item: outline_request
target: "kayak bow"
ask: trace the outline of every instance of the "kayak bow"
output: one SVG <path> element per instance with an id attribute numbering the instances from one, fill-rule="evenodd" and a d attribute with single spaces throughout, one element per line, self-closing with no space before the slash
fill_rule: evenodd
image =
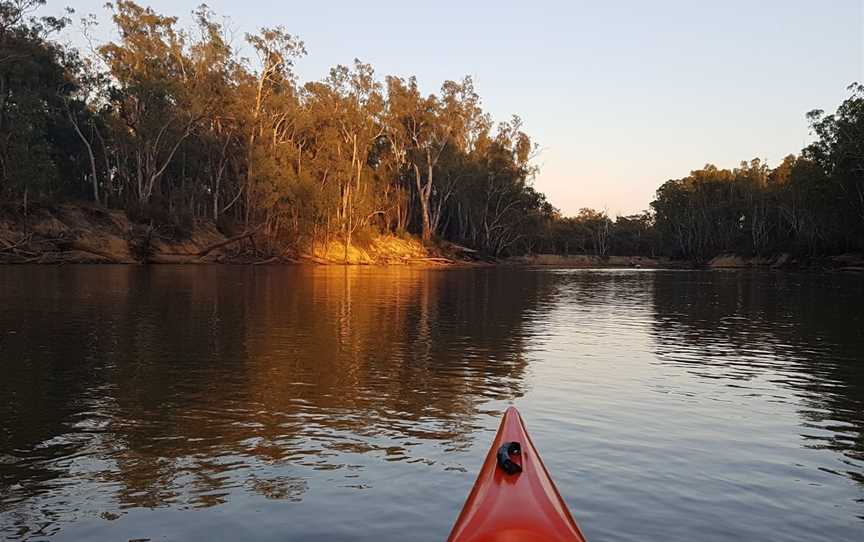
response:
<path id="1" fill-rule="evenodd" d="M 447 542 L 528 542 L 566 541 L 586 542 L 582 534 L 557 490 L 527 432 L 520 415 L 514 407 L 509 407 L 505 413 L 499 429 L 474 485 L 449 537 Z"/>

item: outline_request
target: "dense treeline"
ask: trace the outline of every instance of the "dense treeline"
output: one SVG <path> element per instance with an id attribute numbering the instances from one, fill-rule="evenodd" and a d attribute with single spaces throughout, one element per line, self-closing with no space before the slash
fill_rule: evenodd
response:
<path id="1" fill-rule="evenodd" d="M 272 252 L 288 246 L 340 240 L 348 246 L 357 231 L 416 232 L 425 242 L 441 236 L 498 255 L 524 248 L 526 227 L 552 215 L 552 207 L 529 185 L 535 169 L 529 164 L 535 148 L 517 118 L 497 124 L 483 111 L 471 78 L 445 82 L 437 94 L 423 94 L 414 78 L 377 77 L 371 66 L 356 60 L 352 66 L 335 66 L 324 80 L 298 83 L 293 64 L 306 54 L 303 42 L 279 26 L 244 36 L 246 48 L 256 55 L 252 61 L 240 57 L 212 12 L 205 5 L 195 10 L 192 29 L 179 28 L 178 20 L 125 0 L 108 5 L 119 38 L 97 47 L 89 58 L 49 38 L 71 21 L 30 15 L 45 0 L 15 0 L 0 3 L 0 134 L 0 189 L 7 198 L 87 197 L 99 204 L 124 208 L 137 217 L 186 224 L 203 217 L 259 231 Z"/>
<path id="2" fill-rule="evenodd" d="M 223 25 L 205 5 L 195 10 L 192 28 L 129 0 L 108 4 L 117 37 L 84 55 L 54 39 L 71 19 L 36 16 L 45 0 L 0 0 L 0 196 L 26 210 L 34 200 L 90 199 L 98 205 L 124 209 L 137 220 L 189 229 L 199 219 L 214 220 L 225 231 L 255 231 L 258 250 L 270 254 L 340 241 L 347 248 L 359 233 L 415 233 L 425 241 L 443 239 L 471 246 L 493 256 L 533 252 L 666 255 L 699 260 L 725 251 L 756 255 L 790 251 L 809 255 L 864 249 L 864 86 L 851 86 L 852 94 L 832 116 L 816 110 L 809 115 L 816 141 L 772 170 L 757 159 L 731 171 L 709 166 L 661 186 L 649 212 L 613 219 L 589 208 L 565 218 L 530 183 L 537 169 L 531 163 L 536 148 L 517 118 L 496 124 L 482 108 L 471 78 L 445 82 L 437 94 L 424 94 L 413 77 L 378 77 L 371 66 L 357 60 L 350 66 L 335 66 L 323 81 L 299 82 L 293 65 L 306 54 L 304 43 L 281 27 L 265 28 L 243 39 L 252 60 L 241 57 Z M 85 33 L 95 21 L 84 20 Z"/>
<path id="3" fill-rule="evenodd" d="M 721 169 L 709 164 L 681 179 L 669 180 L 658 189 L 650 213 L 629 217 L 619 217 L 614 222 L 603 213 L 583 209 L 576 217 L 557 219 L 552 226 L 553 230 L 546 238 L 554 242 L 546 249 L 561 253 L 569 251 L 624 255 L 665 255 L 701 262 L 719 254 L 732 253 L 748 256 L 765 256 L 783 253 L 805 256 L 815 256 L 864 251 L 864 85 L 854 84 L 848 88 L 851 94 L 832 115 L 819 110 L 807 113 L 815 141 L 803 149 L 799 156 L 789 155 L 774 169 L 759 159 L 743 162 L 735 170 Z"/>
<path id="4" fill-rule="evenodd" d="M 584 208 L 576 217 L 556 218 L 535 243 L 546 251 L 625 255 L 664 255 L 701 262 L 719 254 L 732 253 L 748 256 L 765 256 L 786 253 L 804 256 L 816 256 L 864 251 L 864 85 L 855 83 L 848 88 L 851 94 L 832 115 L 816 109 L 807 114 L 815 141 L 803 149 L 799 156 L 789 155 L 774 169 L 758 158 L 730 170 L 708 165 L 681 179 L 669 180 L 657 189 L 651 212 L 612 220 L 603 213 Z"/>
<path id="5" fill-rule="evenodd" d="M 724 252 L 754 255 L 765 255 L 786 252 L 805 255 L 819 255 L 864 250 L 864 85 L 854 84 L 849 87 L 851 96 L 842 103 L 835 114 L 827 115 L 819 109 L 807 114 L 816 139 L 797 156 L 789 155 L 774 170 L 758 159 L 742 163 L 738 169 L 726 170 L 709 165 L 682 179 L 668 181 L 659 188 L 652 206 L 655 213 L 656 231 L 665 251 L 673 255 L 699 260 Z"/>

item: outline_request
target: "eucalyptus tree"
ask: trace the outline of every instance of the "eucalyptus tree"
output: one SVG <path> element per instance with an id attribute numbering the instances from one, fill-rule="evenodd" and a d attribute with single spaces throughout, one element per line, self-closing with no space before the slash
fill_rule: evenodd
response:
<path id="1" fill-rule="evenodd" d="M 405 231 L 408 227 L 413 208 L 415 190 L 408 178 L 412 173 L 408 154 L 412 144 L 412 135 L 415 125 L 421 122 L 418 112 L 418 105 L 422 99 L 416 77 L 405 78 L 388 75 L 385 79 L 385 91 L 386 97 L 382 119 L 384 130 L 382 142 L 386 144 L 383 148 L 381 164 L 388 171 L 391 181 L 387 187 L 387 193 L 392 204 L 391 214 L 396 231 Z"/>
<path id="2" fill-rule="evenodd" d="M 124 156 L 125 163 L 119 170 L 133 190 L 139 206 L 147 204 L 184 140 L 193 133 L 200 118 L 193 107 L 187 91 L 191 66 L 186 63 L 186 35 L 176 28 L 177 18 L 163 16 L 130 0 L 119 0 L 111 6 L 113 13 L 112 19 L 118 30 L 119 39 L 100 46 L 98 50 L 110 70 L 113 81 L 110 97 L 115 113 L 125 129 L 123 134 L 113 134 L 125 142 Z"/>
<path id="3" fill-rule="evenodd" d="M 343 160 L 348 162 L 347 167 L 340 168 L 343 174 L 339 176 L 340 194 L 340 205 L 338 216 L 341 225 L 346 257 L 353 233 L 359 227 L 367 225 L 372 216 L 385 213 L 376 204 L 376 198 L 369 185 L 367 172 L 374 164 L 369 163 L 378 140 L 384 136 L 383 113 L 385 108 L 381 84 L 375 78 L 372 67 L 355 59 L 353 69 L 340 65 L 333 68 L 324 83 L 332 95 L 334 107 L 333 116 L 338 127 L 338 138 L 337 147 Z"/>
<path id="4" fill-rule="evenodd" d="M 111 188 L 108 179 L 108 161 L 101 159 L 106 157 L 105 139 L 103 133 L 105 129 L 99 114 L 102 96 L 100 95 L 107 84 L 107 75 L 99 70 L 90 58 L 81 58 L 76 51 L 69 51 L 67 55 L 66 72 L 69 83 L 63 97 L 64 110 L 70 125 L 84 147 L 89 168 L 89 178 L 93 201 L 98 204 L 107 202 Z"/>
<path id="5" fill-rule="evenodd" d="M 258 65 L 248 74 L 243 74 L 241 101 L 246 129 L 247 152 L 245 178 L 245 221 L 248 227 L 252 218 L 265 221 L 274 234 L 279 230 L 285 215 L 280 212 L 281 203 L 291 199 L 285 177 L 290 171 L 283 168 L 283 161 L 293 159 L 285 154 L 297 147 L 297 141 L 292 138 L 294 123 L 299 108 L 298 93 L 294 63 L 306 54 L 304 43 L 281 26 L 271 28 L 261 28 L 257 34 L 247 34 L 246 39 L 257 55 Z"/>
<path id="6" fill-rule="evenodd" d="M 818 139 L 804 149 L 804 156 L 819 165 L 835 187 L 847 222 L 845 233 L 859 249 L 864 249 L 864 168 L 864 84 L 855 83 L 847 87 L 851 94 L 838 108 L 835 113 L 826 115 L 822 110 L 811 111 L 808 115 L 813 133 Z"/>
<path id="7" fill-rule="evenodd" d="M 394 152 L 398 153 L 411 173 L 413 184 L 413 190 L 417 198 L 422 240 L 429 241 L 434 234 L 432 218 L 432 204 L 435 169 L 448 141 L 448 130 L 441 116 L 441 107 L 439 99 L 433 94 L 423 98 L 416 85 L 416 80 L 411 79 L 406 86 L 404 82 L 394 78 L 389 81 L 388 95 L 389 105 L 387 109 L 389 138 Z"/>
<path id="8" fill-rule="evenodd" d="M 736 202 L 739 221 L 739 226 L 748 237 L 749 247 L 757 255 L 767 254 L 770 249 L 775 230 L 778 225 L 778 219 L 776 211 L 777 206 L 773 200 L 773 191 L 769 189 L 768 183 L 771 171 L 767 164 L 756 157 L 749 162 L 743 161 L 733 172 L 736 181 L 740 186 L 742 196 L 740 201 Z"/>
<path id="9" fill-rule="evenodd" d="M 184 155 L 193 157 L 194 163 L 184 169 L 183 179 L 191 177 L 199 181 L 189 188 L 189 204 L 194 214 L 196 207 L 196 198 L 209 199 L 209 215 L 216 221 L 239 200 L 242 188 L 239 179 L 240 166 L 235 160 L 244 153 L 243 123 L 239 113 L 238 76 L 243 69 L 236 57 L 225 29 L 205 4 L 193 11 L 196 29 L 187 51 L 189 70 L 197 75 L 187 81 L 190 104 L 199 120 L 193 139 L 185 142 Z"/>
<path id="10" fill-rule="evenodd" d="M 522 130 L 521 120 L 515 116 L 511 121 L 500 123 L 494 136 L 485 130 L 479 132 L 464 167 L 465 174 L 457 189 L 454 204 L 450 208 L 457 226 L 457 236 L 461 241 L 480 248 L 494 255 L 501 255 L 524 243 L 537 213 L 542 214 L 551 210 L 545 204 L 545 198 L 531 187 L 530 182 L 536 170 L 531 164 L 532 153 L 535 149 L 527 135 Z"/>

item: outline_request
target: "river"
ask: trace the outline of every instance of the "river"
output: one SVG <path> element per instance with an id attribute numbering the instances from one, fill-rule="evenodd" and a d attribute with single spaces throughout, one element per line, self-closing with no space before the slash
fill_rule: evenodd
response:
<path id="1" fill-rule="evenodd" d="M 11 540 L 443 541 L 469 491 L 506 405 L 516 404 L 561 493 L 590 541 L 864 541 L 864 280 L 859 276 L 777 273 L 622 270 L 447 269 L 235 266 L 0 267 L 0 538 Z"/>

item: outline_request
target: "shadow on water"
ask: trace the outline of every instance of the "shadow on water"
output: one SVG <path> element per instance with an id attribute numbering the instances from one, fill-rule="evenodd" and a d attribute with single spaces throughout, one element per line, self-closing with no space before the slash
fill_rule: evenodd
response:
<path id="1" fill-rule="evenodd" d="M 0 514 L 5 515 L 3 535 L 23 538 L 59 532 L 63 523 L 93 510 L 110 520 L 127 508 L 208 507 L 223 503 L 239 491 L 279 500 L 300 501 L 318 472 L 331 478 L 336 470 L 349 481 L 387 462 L 421 462 L 447 469 L 444 452 L 465 449 L 476 435 L 478 417 L 489 400 L 512 400 L 524 394 L 523 315 L 552 292 L 539 274 L 515 296 L 508 273 L 344 268 L 202 268 L 70 267 L 66 268 L 0 269 L 0 289 L 5 309 L 0 314 L 0 351 L 2 355 L 0 461 Z"/>
<path id="2" fill-rule="evenodd" d="M 762 393 L 775 389 L 787 390 L 791 396 L 781 392 L 771 400 L 797 404 L 805 447 L 834 450 L 844 456 L 848 471 L 836 472 L 864 484 L 864 367 L 862 360 L 864 342 L 864 284 L 859 277 L 777 273 L 714 273 L 682 273 L 676 281 L 658 280 L 654 282 L 654 305 L 656 313 L 653 332 L 657 342 L 657 352 L 661 363 L 686 365 L 694 376 L 721 381 L 728 387 L 752 388 L 758 394 L 760 380 L 765 380 Z"/>

